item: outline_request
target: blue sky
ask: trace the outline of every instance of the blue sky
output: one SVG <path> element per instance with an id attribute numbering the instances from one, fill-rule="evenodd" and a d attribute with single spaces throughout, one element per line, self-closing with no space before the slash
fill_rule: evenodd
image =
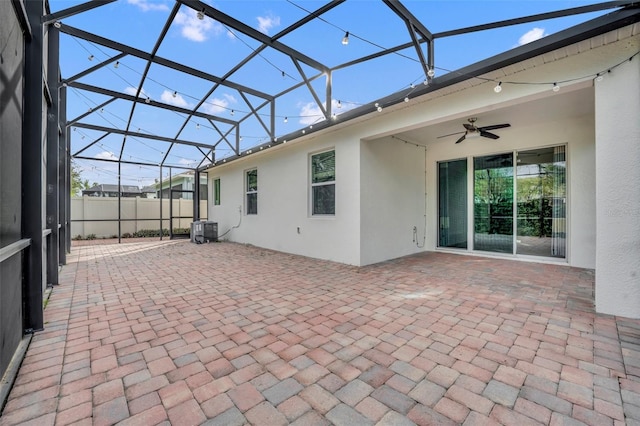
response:
<path id="1" fill-rule="evenodd" d="M 263 102 L 260 98 L 223 85 L 204 99 L 214 84 L 203 79 L 183 74 L 159 65 L 152 65 L 142 87 L 141 96 L 149 98 L 150 104 L 137 104 L 129 130 L 205 143 L 215 143 L 223 133 L 231 140 L 236 133 L 233 127 L 223 122 L 211 123 L 207 120 L 153 107 L 153 103 L 163 103 L 191 109 L 204 100 L 198 111 L 234 121 L 243 118 L 240 126 L 241 148 L 248 149 L 269 139 L 263 125 L 251 112 Z M 406 26 L 381 0 L 348 0 L 320 17 L 278 40 L 328 67 L 333 67 L 410 41 Z M 195 11 L 182 5 L 158 51 L 159 56 L 217 76 L 224 76 L 238 63 L 260 47 L 261 43 L 210 18 L 198 19 Z M 411 84 L 420 84 L 426 78 L 414 48 L 410 48 L 360 65 L 335 71 L 332 77 L 331 105 L 335 114 L 402 90 L 410 91 Z M 121 0 L 62 20 L 62 24 L 83 30 L 147 52 L 152 50 L 174 4 L 172 0 Z M 593 18 L 605 11 L 438 39 L 435 43 L 435 72 L 439 76 Z M 406 0 L 402 3 L 433 33 L 595 3 L 586 1 L 522 1 L 504 0 L 474 1 Z M 327 3 L 313 0 L 207 0 L 207 4 L 265 34 L 272 36 Z M 111 134 L 83 151 L 83 155 L 95 158 L 121 159 L 129 161 L 159 163 L 166 156 L 165 163 L 179 167 L 195 167 L 203 160 L 203 154 L 192 146 L 175 146 L 169 150 L 169 143 L 129 136 L 123 150 L 123 136 Z M 228 77 L 229 82 L 275 96 L 304 78 L 288 56 L 273 49 L 266 49 Z M 124 129 L 132 109 L 130 101 L 116 100 L 98 109 L 109 97 L 70 87 L 68 91 L 68 119 L 93 111 L 82 122 Z M 311 92 L 303 86 L 276 99 L 275 136 L 303 129 L 325 119 Z M 62 33 L 60 63 L 63 78 L 68 78 L 114 56 L 120 52 Z M 136 94 L 146 62 L 129 55 L 120 60 L 117 68 L 109 64 L 77 81 L 123 93 Z M 108 162 L 76 160 L 83 177 L 91 182 L 117 183 L 117 165 Z M 122 184 L 144 186 L 159 178 L 158 167 L 122 165 Z M 74 153 L 103 136 L 102 132 L 72 127 L 72 149 Z M 50 0 L 52 13 L 84 2 L 68 0 Z M 326 79 L 320 76 L 310 84 L 324 103 Z M 232 154 L 232 150 L 222 141 L 215 152 L 218 160 Z M 308 79 L 320 74 L 318 70 L 301 64 L 302 71 Z M 270 119 L 269 107 L 256 111 L 267 127 Z M 340 43 L 347 30 L 350 34 L 348 46 Z"/>

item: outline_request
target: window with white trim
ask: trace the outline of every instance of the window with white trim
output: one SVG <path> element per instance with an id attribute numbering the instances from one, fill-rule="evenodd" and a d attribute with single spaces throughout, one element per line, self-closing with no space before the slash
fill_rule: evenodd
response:
<path id="1" fill-rule="evenodd" d="M 311 211 L 312 215 L 335 215 L 335 190 L 336 186 L 335 161 L 335 150 L 330 150 L 311 155 L 310 157 L 311 183 Z"/>
<path id="2" fill-rule="evenodd" d="M 246 171 L 245 177 L 246 199 L 246 211 L 245 209 L 247 215 L 256 215 L 258 212 L 258 173 L 256 169 Z"/>
<path id="3" fill-rule="evenodd" d="M 220 205 L 221 203 L 221 180 L 220 178 L 216 178 L 215 180 L 214 178 L 214 205 Z"/>

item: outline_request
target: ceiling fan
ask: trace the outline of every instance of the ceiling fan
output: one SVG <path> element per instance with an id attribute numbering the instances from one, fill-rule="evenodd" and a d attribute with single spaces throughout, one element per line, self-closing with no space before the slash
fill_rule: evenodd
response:
<path id="1" fill-rule="evenodd" d="M 468 136 L 470 137 L 480 135 L 478 136 L 486 137 L 492 139 L 497 139 L 500 137 L 497 135 L 488 131 L 503 128 L 510 127 L 509 123 L 477 127 L 475 124 L 478 118 L 468 118 L 469 124 L 465 123 L 463 125 L 466 130 L 463 132 L 458 132 L 446 135 L 440 136 L 437 138 L 441 138 L 462 133 L 464 133 L 455 143 L 457 144 L 463 141 Z"/>

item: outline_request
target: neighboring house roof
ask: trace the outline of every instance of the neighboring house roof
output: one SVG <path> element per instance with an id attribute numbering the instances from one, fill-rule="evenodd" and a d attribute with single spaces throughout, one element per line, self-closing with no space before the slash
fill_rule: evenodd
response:
<path id="1" fill-rule="evenodd" d="M 152 184 L 154 185 L 149 185 L 145 186 L 141 189 L 141 193 L 153 193 L 157 192 L 157 188 L 156 184 Z"/>
<path id="2" fill-rule="evenodd" d="M 107 192 L 118 192 L 118 184 L 99 184 L 87 189 L 82 191 L 84 195 L 84 193 Z M 135 193 L 140 194 L 141 192 L 140 188 L 136 186 L 130 185 L 121 185 L 122 193 Z"/>
<path id="3" fill-rule="evenodd" d="M 182 182 L 186 180 L 193 179 L 195 174 L 193 171 L 187 171 L 179 174 L 174 175 L 169 179 L 168 177 L 159 182 L 152 185 L 155 188 L 162 186 L 164 190 L 168 186 L 170 181 L 172 185 Z M 201 178 L 205 175 L 201 175 Z"/>

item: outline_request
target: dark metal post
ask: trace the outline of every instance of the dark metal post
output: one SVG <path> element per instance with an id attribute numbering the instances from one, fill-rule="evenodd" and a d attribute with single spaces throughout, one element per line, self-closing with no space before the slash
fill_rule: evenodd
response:
<path id="1" fill-rule="evenodd" d="M 70 189 L 69 168 L 70 162 L 69 153 L 67 149 L 67 127 L 65 126 L 66 118 L 66 87 L 59 87 L 58 93 L 59 97 L 58 108 L 58 121 L 57 125 L 59 133 L 58 146 L 59 176 L 58 175 L 59 189 L 59 220 L 61 224 L 59 235 L 59 260 L 60 264 L 66 264 L 66 255 L 70 248 L 67 248 L 67 241 L 70 241 L 70 222 L 69 218 L 70 196 Z"/>
<path id="2" fill-rule="evenodd" d="M 159 190 L 158 195 L 159 193 L 160 207 L 160 240 L 164 239 L 163 238 L 163 201 L 162 180 L 162 166 L 161 164 L 159 168 L 160 170 Z"/>
<path id="3" fill-rule="evenodd" d="M 172 186 L 172 169 L 173 168 L 169 167 L 169 186 L 168 190 L 169 198 L 169 212 L 170 216 L 169 221 L 169 234 L 170 240 L 173 239 L 173 205 L 172 190 L 171 192 Z"/>
<path id="4" fill-rule="evenodd" d="M 195 182 L 194 183 L 195 188 L 194 189 L 194 196 L 193 217 L 193 221 L 199 221 L 200 219 L 200 172 L 196 168 L 194 175 Z"/>
<path id="5" fill-rule="evenodd" d="M 43 329 L 43 273 L 45 257 L 43 243 L 44 220 L 43 166 L 44 141 L 42 112 L 44 108 L 43 91 L 43 33 L 40 19 L 43 14 L 43 2 L 39 1 L 24 2 L 32 32 L 32 37 L 30 41 L 25 42 L 25 65 L 22 154 L 22 238 L 31 238 L 31 246 L 25 253 L 25 264 L 23 282 L 23 329 L 27 332 Z"/>
<path id="6" fill-rule="evenodd" d="M 118 243 L 121 243 L 121 195 L 122 191 L 121 182 L 121 164 L 122 164 L 119 160 L 118 165 Z"/>
<path id="7" fill-rule="evenodd" d="M 434 43 L 435 41 L 432 37 L 427 43 L 428 52 L 428 56 L 427 58 L 429 69 L 436 71 L 435 70 L 435 60 L 434 56 L 435 52 Z"/>
<path id="8" fill-rule="evenodd" d="M 58 85 L 60 80 L 59 75 L 59 30 L 52 25 L 47 28 L 48 38 L 48 48 L 47 79 L 50 96 L 50 104 L 47 113 L 46 156 L 47 160 L 46 169 L 46 226 L 51 232 L 49 236 L 49 243 L 47 249 L 47 285 L 59 285 L 58 269 L 59 265 L 59 227 L 60 223 L 59 208 L 60 191 L 59 180 L 60 173 L 59 162 L 59 148 L 60 140 L 58 126 L 58 114 L 59 102 Z"/>
<path id="9" fill-rule="evenodd" d="M 65 177 L 66 185 L 65 189 L 66 207 L 65 221 L 66 225 L 66 252 L 71 253 L 71 240 L 72 236 L 71 229 L 71 144 L 70 140 L 69 127 L 65 126 L 63 128 L 63 132 L 66 154 L 65 158 L 66 164 L 66 173 Z M 66 86 L 61 89 L 60 97 L 62 110 L 61 117 L 64 124 L 67 120 L 66 110 L 67 100 L 67 91 Z"/>

